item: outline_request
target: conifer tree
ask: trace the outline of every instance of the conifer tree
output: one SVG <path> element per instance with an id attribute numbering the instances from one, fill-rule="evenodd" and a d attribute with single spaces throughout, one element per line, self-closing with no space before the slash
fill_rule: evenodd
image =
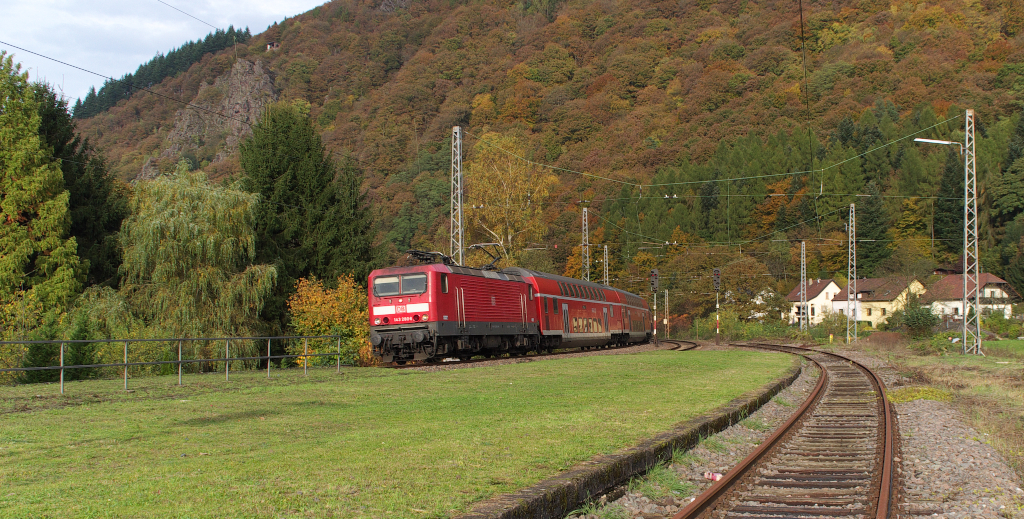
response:
<path id="1" fill-rule="evenodd" d="M 48 85 L 36 84 L 34 88 L 40 117 L 39 135 L 54 157 L 59 159 L 65 186 L 69 194 L 70 234 L 76 239 L 87 285 L 105 283 L 110 286 L 118 286 L 118 268 L 121 262 L 118 234 L 122 221 L 128 214 L 127 186 L 112 175 L 105 162 L 87 140 L 81 138 L 75 131 L 75 124 L 67 106 L 67 101 L 59 97 Z"/>
<path id="2" fill-rule="evenodd" d="M 963 249 L 964 171 L 962 160 L 955 150 L 950 149 L 947 156 L 941 180 L 937 199 L 935 203 L 934 229 L 935 235 L 944 251 L 960 255 Z"/>
<path id="3" fill-rule="evenodd" d="M 49 311 L 60 311 L 79 290 L 83 284 L 76 240 L 68 236 L 69 224 L 68 202 L 70 194 L 65 190 L 59 165 L 54 161 L 39 135 L 40 120 L 35 93 L 20 68 L 6 52 L 0 51 L 0 224 L 0 286 L 0 302 L 8 303 L 30 292 Z"/>
<path id="4" fill-rule="evenodd" d="M 342 160 L 340 169 L 327 153 L 319 135 L 306 115 L 294 106 L 279 104 L 269 108 L 253 130 L 253 135 L 240 146 L 240 162 L 247 176 L 245 188 L 261 196 L 256 215 L 256 258 L 258 262 L 274 264 L 278 269 L 278 284 L 262 315 L 278 330 L 282 332 L 286 317 L 286 300 L 293 293 L 296 280 L 315 276 L 320 279 L 335 280 L 342 274 L 349 274 L 358 280 L 366 280 L 372 260 L 370 235 L 371 225 L 365 205 L 365 196 L 361 189 L 362 173 L 351 159 Z"/>
<path id="5" fill-rule="evenodd" d="M 885 210 L 880 191 L 876 183 L 872 181 L 867 184 L 865 191 L 869 195 L 865 203 L 859 205 L 857 209 L 857 235 L 858 273 L 867 276 L 876 275 L 878 266 L 892 254 L 890 239 L 890 222 Z"/>

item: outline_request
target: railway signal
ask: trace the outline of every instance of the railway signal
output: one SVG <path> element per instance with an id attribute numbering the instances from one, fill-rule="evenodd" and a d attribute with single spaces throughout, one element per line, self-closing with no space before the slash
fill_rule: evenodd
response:
<path id="1" fill-rule="evenodd" d="M 719 294 L 721 283 L 721 271 L 718 267 L 713 270 L 713 282 L 716 293 L 716 330 L 715 341 L 717 345 L 719 342 L 720 325 L 719 304 Z"/>
<path id="2" fill-rule="evenodd" d="M 650 287 L 652 292 L 656 292 L 659 286 L 658 273 L 658 269 L 652 269 L 650 272 Z"/>

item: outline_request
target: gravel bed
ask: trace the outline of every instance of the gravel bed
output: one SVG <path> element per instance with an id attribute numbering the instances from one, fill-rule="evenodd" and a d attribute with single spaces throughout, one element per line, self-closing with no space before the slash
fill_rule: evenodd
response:
<path id="1" fill-rule="evenodd" d="M 636 479 L 628 486 L 611 491 L 597 503 L 589 505 L 567 518 L 578 519 L 608 519 L 613 518 L 654 519 L 671 517 L 713 483 L 704 477 L 705 472 L 725 474 L 736 464 L 747 456 L 779 426 L 787 420 L 807 397 L 818 381 L 818 370 L 808 363 L 796 381 L 745 420 L 707 439 L 684 455 L 676 458 L 667 468 L 679 480 L 673 485 L 665 485 L 661 480 L 652 478 Z M 674 493 L 670 487 L 676 487 Z"/>
<path id="2" fill-rule="evenodd" d="M 671 350 L 676 345 L 663 343 L 656 347 L 653 343 L 642 344 L 616 349 L 604 349 L 568 352 L 549 355 L 503 358 L 492 359 L 483 361 L 463 362 L 451 362 L 407 367 L 402 369 L 407 369 L 430 372 L 510 364 L 514 364 L 546 360 L 553 360 L 581 356 L 614 355 L 634 354 L 642 352 Z"/>
<path id="3" fill-rule="evenodd" d="M 952 519 L 969 518 L 1024 518 L 1024 491 L 1020 481 L 998 452 L 988 444 L 986 438 L 965 424 L 964 417 L 949 403 L 921 399 L 895 405 L 901 438 L 899 467 L 902 489 L 899 517 L 914 517 L 923 516 Z M 836 351 L 869 367 L 881 376 L 888 389 L 898 388 L 910 382 L 882 360 L 860 351 Z"/>

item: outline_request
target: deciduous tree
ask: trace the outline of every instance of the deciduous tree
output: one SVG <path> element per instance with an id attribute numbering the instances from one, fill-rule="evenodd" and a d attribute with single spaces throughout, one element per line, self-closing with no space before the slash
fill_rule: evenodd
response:
<path id="1" fill-rule="evenodd" d="M 121 290 L 134 314 L 142 318 L 153 336 L 167 337 L 251 336 L 256 334 L 258 315 L 276 283 L 277 271 L 274 266 L 254 263 L 256 252 L 254 227 L 257 196 L 233 187 L 219 187 L 209 184 L 202 172 L 187 172 L 187 165 L 181 164 L 174 175 L 140 183 L 131 201 L 132 214 L 124 223 L 121 239 L 124 245 L 124 284 Z"/>
<path id="2" fill-rule="evenodd" d="M 548 170 L 540 168 L 525 159 L 527 140 L 521 135 L 489 132 L 480 137 L 473 149 L 473 157 L 467 164 L 466 188 L 469 195 L 467 205 L 478 206 L 470 214 L 473 222 L 495 243 L 501 248 L 503 257 L 512 265 L 517 265 L 522 251 L 530 242 L 539 240 L 545 229 L 542 218 L 543 207 L 552 187 L 557 183 L 557 177 Z"/>

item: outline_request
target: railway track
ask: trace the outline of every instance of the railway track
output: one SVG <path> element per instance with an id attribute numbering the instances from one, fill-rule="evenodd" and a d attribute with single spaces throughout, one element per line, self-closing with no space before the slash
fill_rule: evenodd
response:
<path id="1" fill-rule="evenodd" d="M 394 363 L 384 366 L 395 369 L 408 369 L 435 366 L 457 365 L 461 366 L 480 363 L 491 362 L 497 360 L 517 359 L 532 360 L 558 355 L 569 355 L 594 351 L 622 349 L 650 343 L 638 343 L 626 345 L 601 348 L 582 348 L 570 350 L 559 350 L 549 353 L 538 353 L 530 355 L 522 355 L 511 357 L 499 357 L 477 358 L 462 361 L 456 360 L 433 362 L 398 364 Z M 699 346 L 696 342 L 682 340 L 660 340 L 664 344 L 672 344 L 671 351 L 689 351 Z"/>
<path id="2" fill-rule="evenodd" d="M 837 355 L 798 348 L 761 344 L 742 344 L 747 346 L 801 354 L 819 366 L 822 374 L 814 391 L 788 422 L 724 477 L 677 514 L 672 519 L 708 518 L 749 519 L 871 518 L 880 519 L 890 517 L 894 477 L 893 458 L 895 434 L 891 411 L 885 397 L 884 385 L 869 369 L 855 362 Z"/>

